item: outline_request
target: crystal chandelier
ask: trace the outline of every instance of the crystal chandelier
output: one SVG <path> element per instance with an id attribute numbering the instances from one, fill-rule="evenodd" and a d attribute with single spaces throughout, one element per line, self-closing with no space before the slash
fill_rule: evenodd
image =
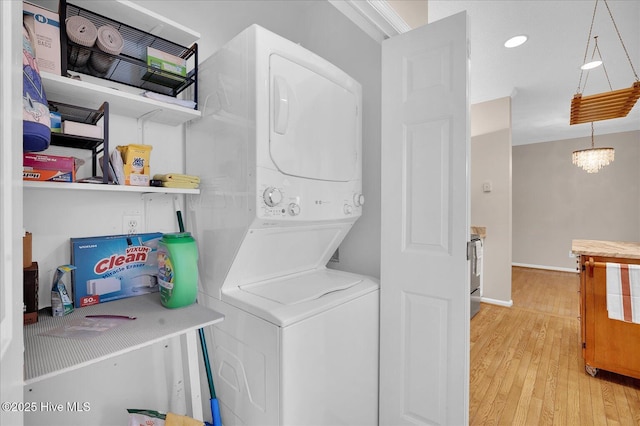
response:
<path id="1" fill-rule="evenodd" d="M 583 169 L 588 173 L 597 173 L 602 168 L 614 161 L 614 149 L 610 147 L 600 148 L 594 148 L 594 134 L 593 121 L 591 124 L 591 148 L 587 149 L 574 151 L 572 155 L 572 160 L 573 164 Z"/>

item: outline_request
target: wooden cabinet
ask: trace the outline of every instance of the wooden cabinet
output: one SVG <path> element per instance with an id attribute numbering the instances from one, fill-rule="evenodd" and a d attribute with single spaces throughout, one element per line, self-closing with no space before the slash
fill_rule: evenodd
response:
<path id="1" fill-rule="evenodd" d="M 580 254 L 580 304 L 582 345 L 586 371 L 593 376 L 601 369 L 640 379 L 640 324 L 633 323 L 610 319 L 608 315 L 607 304 L 606 262 L 625 264 L 640 264 L 640 258 L 630 258 L 612 257 Z"/>

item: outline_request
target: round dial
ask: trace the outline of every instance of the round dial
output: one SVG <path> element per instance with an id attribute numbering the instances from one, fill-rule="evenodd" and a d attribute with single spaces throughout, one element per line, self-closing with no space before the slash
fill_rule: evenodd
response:
<path id="1" fill-rule="evenodd" d="M 354 194 L 353 198 L 355 206 L 358 207 L 362 206 L 364 203 L 364 195 L 361 193 L 357 193 L 355 194 Z"/>
<path id="2" fill-rule="evenodd" d="M 296 203 L 290 203 L 288 207 L 288 211 L 291 216 L 297 216 L 299 213 L 300 215 L 300 205 L 299 205 Z"/>
<path id="3" fill-rule="evenodd" d="M 272 187 L 268 187 L 263 193 L 263 197 L 264 201 L 267 206 L 272 207 L 277 206 L 281 202 L 283 197 L 281 191 L 277 188 Z"/>

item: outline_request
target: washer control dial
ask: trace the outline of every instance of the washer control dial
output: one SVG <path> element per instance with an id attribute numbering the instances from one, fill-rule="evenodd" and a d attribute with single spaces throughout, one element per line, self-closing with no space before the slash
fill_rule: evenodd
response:
<path id="1" fill-rule="evenodd" d="M 278 205 L 282 200 L 283 196 L 281 191 L 277 188 L 273 187 L 268 187 L 263 194 L 263 198 L 266 205 L 270 207 L 274 207 Z"/>
<path id="2" fill-rule="evenodd" d="M 296 216 L 300 214 L 300 205 L 299 205 L 296 203 L 290 203 L 288 207 L 288 211 L 291 216 Z"/>
<path id="3" fill-rule="evenodd" d="M 359 207 L 363 205 L 365 200 L 364 199 L 364 195 L 361 193 L 355 193 L 353 197 L 354 203 L 356 207 Z"/>

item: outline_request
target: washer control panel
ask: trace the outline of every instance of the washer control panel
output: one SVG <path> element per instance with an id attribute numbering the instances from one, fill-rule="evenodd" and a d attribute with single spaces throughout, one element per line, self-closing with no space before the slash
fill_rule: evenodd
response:
<path id="1" fill-rule="evenodd" d="M 361 215 L 364 201 L 359 181 L 343 182 L 313 180 L 287 176 L 269 169 L 259 169 L 257 185 L 257 217 L 265 219 L 273 219 L 291 221 L 323 221 L 350 218 L 355 219 Z"/>

